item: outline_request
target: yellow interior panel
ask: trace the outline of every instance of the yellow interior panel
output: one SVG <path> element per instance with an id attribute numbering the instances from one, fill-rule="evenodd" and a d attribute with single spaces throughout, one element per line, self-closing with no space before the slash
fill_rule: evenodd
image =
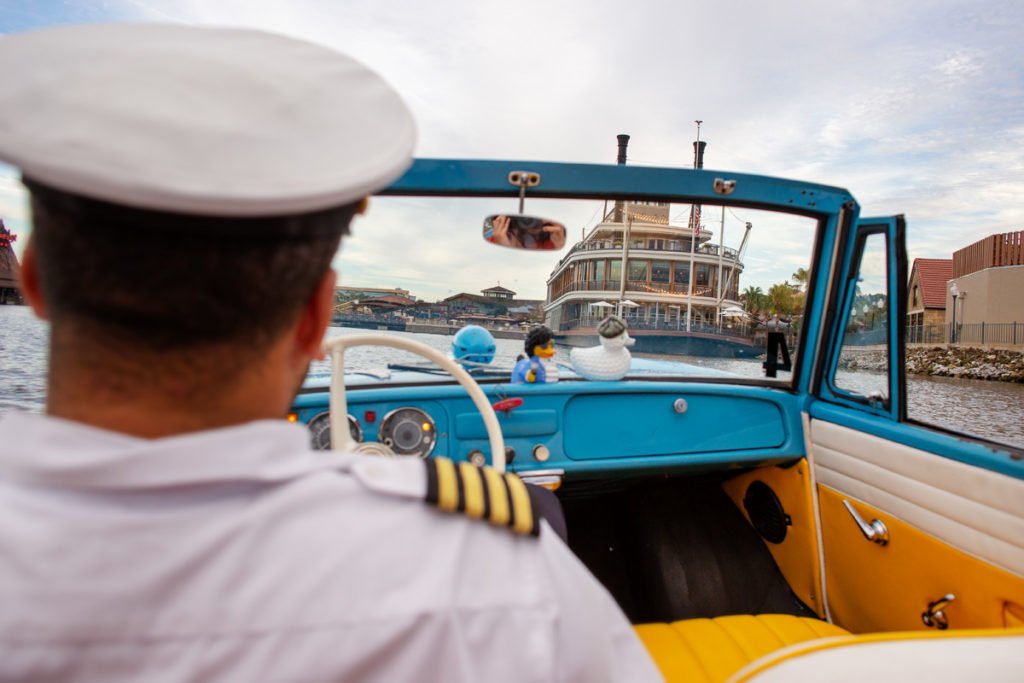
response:
<path id="1" fill-rule="evenodd" d="M 1004 625 L 1008 628 L 1024 628 L 1024 607 L 1013 603 L 1007 603 L 1004 607 Z"/>
<path id="2" fill-rule="evenodd" d="M 1003 627 L 1014 624 L 1011 605 L 1024 605 L 1024 579 L 971 556 L 895 518 L 826 486 L 819 484 L 819 501 L 824 545 L 826 582 L 830 612 L 834 622 L 854 633 L 913 630 L 932 630 L 923 623 L 921 617 L 929 603 L 948 593 L 955 594 L 955 600 L 945 609 L 950 629 Z M 885 547 L 867 540 L 841 502 L 846 498 L 867 523 L 879 518 L 888 528 L 890 540 Z"/>
<path id="3" fill-rule="evenodd" d="M 824 616 L 822 604 L 819 598 L 822 594 L 820 584 L 816 531 L 807 461 L 802 459 L 798 463 L 790 467 L 765 466 L 733 478 L 723 484 L 723 488 L 744 515 L 749 518 L 743 506 L 743 499 L 749 485 L 754 481 L 759 480 L 768 485 L 775 493 L 792 522 L 785 539 L 779 544 L 764 541 L 778 567 L 796 595 L 820 616 Z"/>
<path id="4" fill-rule="evenodd" d="M 787 615 L 770 614 L 754 616 L 745 615 L 729 616 L 710 619 L 692 619 L 674 622 L 639 625 L 634 628 L 652 656 L 667 683 L 715 683 L 724 681 L 747 665 L 763 656 L 788 646 L 824 637 L 847 635 L 846 631 L 823 621 Z"/>

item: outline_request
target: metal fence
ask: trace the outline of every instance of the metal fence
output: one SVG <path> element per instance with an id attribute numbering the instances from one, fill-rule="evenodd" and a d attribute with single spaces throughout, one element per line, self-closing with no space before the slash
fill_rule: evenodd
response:
<path id="1" fill-rule="evenodd" d="M 952 323 L 907 326 L 906 343 L 945 344 L 993 344 L 1020 345 L 1024 344 L 1024 323 L 1013 322 L 1007 323 L 982 323 L 958 324 L 954 327 Z"/>

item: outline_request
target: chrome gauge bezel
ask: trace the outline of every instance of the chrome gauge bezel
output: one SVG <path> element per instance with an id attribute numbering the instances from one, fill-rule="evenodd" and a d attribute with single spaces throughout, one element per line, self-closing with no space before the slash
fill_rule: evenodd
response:
<path id="1" fill-rule="evenodd" d="M 357 419 L 352 415 L 348 413 L 347 418 L 349 426 L 351 438 L 357 443 L 363 443 L 363 431 Z"/>
<path id="2" fill-rule="evenodd" d="M 330 450 L 330 411 L 324 411 L 311 418 L 307 424 L 307 429 L 309 430 L 311 447 L 315 450 Z M 360 443 L 364 440 L 361 426 L 354 416 L 348 414 L 347 419 L 350 431 L 350 435 L 355 442 Z"/>
<path id="3" fill-rule="evenodd" d="M 404 406 L 388 412 L 381 420 L 378 435 L 378 441 L 386 445 L 398 456 L 408 456 L 426 458 L 432 453 L 437 441 L 437 430 L 436 423 L 430 415 L 421 409 L 411 406 Z M 411 421 L 415 423 L 419 433 L 426 437 L 415 446 L 406 449 L 397 445 L 393 437 L 394 433 L 393 429 L 407 421 Z M 403 419 L 399 422 L 392 424 L 401 417 L 403 413 L 415 414 L 416 418 Z M 424 423 L 429 424 L 430 428 L 427 432 L 421 428 Z"/>

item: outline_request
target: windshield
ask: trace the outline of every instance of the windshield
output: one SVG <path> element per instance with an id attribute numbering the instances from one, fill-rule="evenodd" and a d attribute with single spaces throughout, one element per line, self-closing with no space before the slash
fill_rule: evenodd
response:
<path id="1" fill-rule="evenodd" d="M 502 248 L 494 243 L 493 217 L 520 213 L 517 198 L 374 197 L 367 213 L 357 219 L 334 262 L 339 275 L 331 337 L 369 329 L 412 336 L 441 351 L 451 351 L 454 334 L 469 324 L 484 327 L 495 336 L 494 371 L 513 366 L 529 329 L 544 324 L 554 333 L 556 361 L 572 378 L 571 348 L 598 346 L 597 325 L 610 314 L 623 318 L 635 343 L 630 350 L 634 358 L 630 376 L 733 378 L 789 383 L 791 372 L 768 381 L 762 367 L 767 332 L 782 332 L 791 351 L 798 349 L 817 220 L 804 216 L 757 209 L 638 201 L 526 199 L 524 213 L 566 226 L 564 244 L 546 242 L 523 249 Z M 352 370 L 376 370 L 386 365 L 417 366 L 419 361 L 398 351 L 354 348 L 346 364 Z M 329 372 L 327 363 L 313 366 L 314 376 Z"/>

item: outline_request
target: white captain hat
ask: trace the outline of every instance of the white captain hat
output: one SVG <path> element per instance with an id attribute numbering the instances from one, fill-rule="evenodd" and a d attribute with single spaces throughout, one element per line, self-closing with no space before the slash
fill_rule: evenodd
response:
<path id="1" fill-rule="evenodd" d="M 135 208 L 229 217 L 270 216 L 303 213 L 354 202 L 387 186 L 410 166 L 416 131 L 410 110 L 391 86 L 364 65 L 329 48 L 261 31 L 157 24 L 107 24 L 62 27 L 0 37 L 0 160 L 18 167 L 25 177 L 58 190 Z"/>

